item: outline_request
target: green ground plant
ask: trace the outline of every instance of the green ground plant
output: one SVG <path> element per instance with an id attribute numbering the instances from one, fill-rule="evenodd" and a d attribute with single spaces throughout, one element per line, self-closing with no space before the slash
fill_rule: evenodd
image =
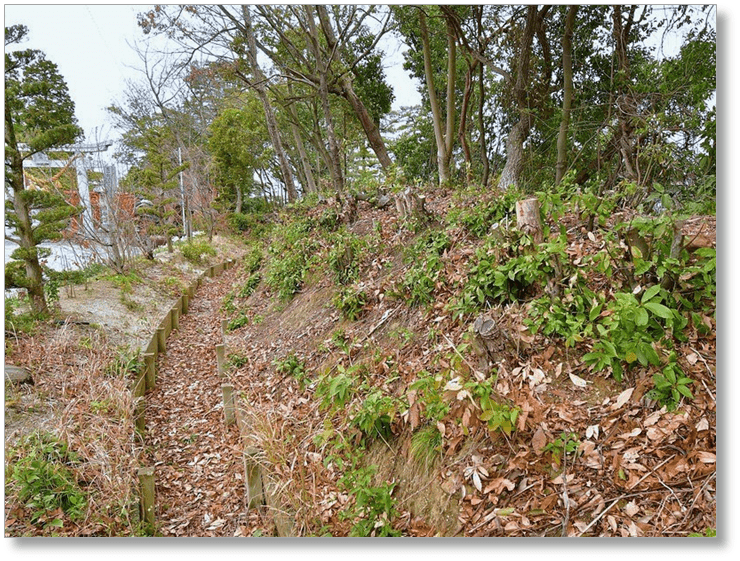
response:
<path id="1" fill-rule="evenodd" d="M 206 240 L 200 240 L 192 239 L 180 246 L 180 250 L 184 258 L 189 262 L 195 264 L 202 264 L 205 256 L 215 256 L 217 253 L 214 247 Z"/>
<path id="2" fill-rule="evenodd" d="M 331 237 L 332 244 L 328 254 L 328 263 L 334 279 L 335 283 L 339 285 L 347 285 L 355 281 L 359 275 L 359 271 L 363 250 L 366 245 L 362 239 L 352 233 L 344 232 L 340 232 Z"/>
<path id="3" fill-rule="evenodd" d="M 361 289 L 353 287 L 346 287 L 336 294 L 332 301 L 334 305 L 341 313 L 343 318 L 351 321 L 355 321 L 361 317 L 365 307 L 368 302 L 368 297 L 366 292 Z"/>
<path id="4" fill-rule="evenodd" d="M 16 496 L 18 501 L 30 512 L 30 520 L 34 524 L 50 530 L 64 527 L 64 518 L 59 516 L 60 511 L 72 521 L 81 519 L 86 511 L 88 500 L 78 484 L 74 469 L 79 463 L 79 459 L 75 453 L 68 448 L 67 444 L 46 433 L 36 432 L 25 438 L 16 449 L 10 451 L 11 460 L 6 463 L 6 495 Z"/>

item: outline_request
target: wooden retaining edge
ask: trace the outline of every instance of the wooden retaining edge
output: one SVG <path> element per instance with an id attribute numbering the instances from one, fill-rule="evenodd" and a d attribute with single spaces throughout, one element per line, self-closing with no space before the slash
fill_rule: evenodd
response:
<path id="1" fill-rule="evenodd" d="M 281 508 L 278 497 L 280 486 L 269 471 L 270 464 L 266 459 L 262 449 L 252 444 L 254 440 L 251 435 L 245 407 L 249 403 L 237 403 L 232 388 L 228 388 L 229 394 L 224 393 L 224 420 L 227 425 L 232 423 L 231 417 L 232 413 L 239 432 L 240 440 L 242 444 L 245 481 L 245 502 L 249 508 L 258 508 L 264 505 L 272 518 L 279 537 L 295 537 L 295 517 Z"/>
<path id="2" fill-rule="evenodd" d="M 145 421 L 146 404 L 145 399 L 145 393 L 156 385 L 156 362 L 159 355 L 166 352 L 166 341 L 173 330 L 178 330 L 180 316 L 188 313 L 190 305 L 198 288 L 202 286 L 206 277 L 213 277 L 232 267 L 237 261 L 231 258 L 224 262 L 210 267 L 196 278 L 165 315 L 152 335 L 149 343 L 142 354 L 144 358 L 144 364 L 141 370 L 137 375 L 132 388 L 134 408 L 134 417 L 137 437 L 143 441 L 146 428 Z M 154 467 L 143 466 L 138 468 L 137 475 L 139 482 L 139 514 L 143 522 L 153 529 L 155 522 L 155 472 Z M 233 394 L 230 394 L 231 412 L 236 423 L 236 411 L 233 404 Z"/>

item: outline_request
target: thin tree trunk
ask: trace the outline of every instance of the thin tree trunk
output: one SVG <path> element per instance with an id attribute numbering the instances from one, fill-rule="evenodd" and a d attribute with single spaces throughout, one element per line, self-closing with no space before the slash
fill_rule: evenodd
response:
<path id="1" fill-rule="evenodd" d="M 431 61 L 431 51 L 428 28 L 425 14 L 423 8 L 418 8 L 420 31 L 422 42 L 425 73 L 432 114 L 435 137 L 437 149 L 437 160 L 439 179 L 439 184 L 449 183 L 450 177 L 449 159 L 447 157 L 448 152 L 442 125 L 442 118 L 439 103 L 434 85 L 433 72 Z"/>
<path id="2" fill-rule="evenodd" d="M 469 64 L 465 79 L 465 85 L 458 129 L 458 138 L 463 151 L 464 160 L 466 165 L 466 181 L 472 182 L 472 160 L 471 151 L 467 136 L 467 128 L 468 114 L 473 84 L 473 74 L 476 68 L 479 64 L 476 60 Z"/>
<path id="3" fill-rule="evenodd" d="M 314 17 L 314 12 L 312 6 L 304 6 L 310 38 L 309 44 L 316 60 L 316 69 L 319 79 L 319 95 L 322 108 L 331 159 L 330 172 L 334 188 L 337 194 L 344 192 L 344 178 L 341 165 L 341 153 L 335 131 L 328 94 L 327 74 L 331 60 L 323 61 L 322 53 Z"/>
<path id="4" fill-rule="evenodd" d="M 278 159 L 289 202 L 297 200 L 297 193 L 294 182 L 293 175 L 287 156 L 283 147 L 275 115 L 265 87 L 265 77 L 258 63 L 256 41 L 254 36 L 249 8 L 243 4 L 242 9 L 249 51 L 249 58 L 254 80 L 253 86 L 256 91 L 264 109 L 269 136 Z"/>
<path id="5" fill-rule="evenodd" d="M 490 163 L 488 157 L 487 151 L 486 132 L 484 118 L 485 85 L 484 82 L 484 67 L 481 63 L 479 66 L 479 97 L 478 120 L 480 151 L 483 168 L 482 185 L 487 186 L 490 173 Z"/>
<path id="6" fill-rule="evenodd" d="M 527 87 L 529 79 L 531 47 L 536 30 L 535 26 L 537 18 L 537 5 L 529 5 L 527 9 L 527 18 L 520 44 L 517 71 L 514 87 L 514 96 L 520 116 L 519 120 L 512 128 L 507 139 L 507 151 L 506 162 L 499 181 L 499 190 L 506 190 L 512 187 L 518 188 L 524 161 L 524 151 L 523 144 L 529 134 L 533 121 L 527 102 Z"/>
<path id="7" fill-rule="evenodd" d="M 25 265 L 27 281 L 27 289 L 33 311 L 39 314 L 48 314 L 48 308 L 44 292 L 43 279 L 43 272 L 38 257 L 38 248 L 34 239 L 32 218 L 28 204 L 24 196 L 25 189 L 23 167 L 23 159 L 19 152 L 10 108 L 6 103 L 5 110 L 5 123 L 6 145 L 10 147 L 6 152 L 6 161 L 10 160 L 9 173 L 11 186 L 13 193 L 12 202 L 17 221 L 16 230 L 19 246 L 23 251 L 23 260 Z"/>
<path id="8" fill-rule="evenodd" d="M 565 22 L 565 28 L 562 42 L 563 50 L 563 60 L 564 92 L 562 114 L 557 144 L 556 185 L 561 182 L 565 174 L 567 168 L 568 134 L 573 96 L 572 39 L 576 16 L 578 9 L 577 5 L 569 6 Z"/>
<path id="9" fill-rule="evenodd" d="M 378 127 L 372 118 L 365 105 L 354 90 L 352 77 L 348 74 L 343 74 L 338 81 L 341 87 L 340 93 L 350 104 L 362 126 L 371 147 L 375 153 L 383 169 L 387 171 L 392 165 L 392 161 L 388 153 Z M 321 24 L 321 28 L 327 43 L 328 48 L 331 52 L 336 53 L 338 41 L 331 25 L 328 13 L 324 5 L 316 5 L 317 13 Z"/>
<path id="10" fill-rule="evenodd" d="M 291 102 L 288 107 L 291 119 L 291 129 L 299 156 L 305 180 L 306 192 L 318 192 L 313 173 L 305 148 L 303 140 L 298 125 L 298 115 L 293 104 Z M 288 81 L 288 91 L 292 98 L 293 94 L 292 85 Z"/>

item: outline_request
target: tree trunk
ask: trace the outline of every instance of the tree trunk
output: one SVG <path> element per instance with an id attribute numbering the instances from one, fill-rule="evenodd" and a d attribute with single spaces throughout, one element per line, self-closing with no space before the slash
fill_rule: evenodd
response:
<path id="1" fill-rule="evenodd" d="M 235 213 L 237 214 L 241 214 L 242 210 L 243 196 L 241 187 L 237 185 L 236 188 L 236 204 Z"/>
<path id="2" fill-rule="evenodd" d="M 556 184 L 560 183 L 564 177 L 567 166 L 568 134 L 573 95 L 572 39 L 576 16 L 578 9 L 578 5 L 570 5 L 568 11 L 565 23 L 565 29 L 562 42 L 563 52 L 563 60 L 564 92 L 562 114 L 557 144 Z"/>
<path id="3" fill-rule="evenodd" d="M 24 182 L 23 159 L 18 149 L 13 120 L 10 108 L 6 103 L 5 108 L 6 160 L 10 162 L 6 184 L 7 186 L 9 180 L 12 191 L 12 202 L 16 217 L 17 223 L 16 227 L 19 245 L 23 252 L 22 258 L 25 264 L 27 281 L 27 289 L 33 312 L 39 314 L 48 314 L 48 308 L 44 293 L 43 278 L 43 272 L 38 257 L 38 248 L 34 239 L 32 219 L 29 206 L 24 196 L 25 186 Z"/>
<path id="4" fill-rule="evenodd" d="M 527 9 L 527 18 L 520 44 L 517 70 L 514 87 L 514 96 L 520 116 L 519 120 L 512 128 L 507 139 L 507 151 L 506 162 L 499 183 L 499 189 L 505 190 L 511 187 L 519 188 L 519 181 L 524 162 L 524 150 L 523 145 L 530 131 L 533 119 L 528 106 L 527 91 L 530 69 L 531 46 L 536 31 L 537 11 L 537 5 L 529 5 Z"/>
<path id="5" fill-rule="evenodd" d="M 308 157 L 303 144 L 303 140 L 297 126 L 293 123 L 291 123 L 291 128 L 299 155 L 304 175 L 306 192 L 313 193 L 318 191 Z"/>
<path id="6" fill-rule="evenodd" d="M 335 131 L 328 94 L 327 72 L 331 61 L 323 61 L 318 32 L 315 24 L 313 8 L 309 6 L 304 6 L 310 38 L 309 43 L 316 62 L 316 69 L 319 79 L 319 94 L 325 125 L 331 160 L 330 169 L 334 189 L 338 194 L 344 192 L 344 178 L 341 165 L 341 153 Z"/>
<path id="7" fill-rule="evenodd" d="M 264 85 L 265 77 L 258 63 L 256 41 L 254 36 L 249 8 L 243 4 L 242 9 L 249 50 L 249 58 L 254 80 L 253 86 L 263 106 L 269 135 L 279 162 L 289 201 L 296 201 L 297 193 L 290 164 L 282 144 L 276 118 Z"/>
<path id="8" fill-rule="evenodd" d="M 388 153 L 378 127 L 372 118 L 365 105 L 354 90 L 352 78 L 349 74 L 344 74 L 340 79 L 341 95 L 349 102 L 361 124 L 371 147 L 375 153 L 382 168 L 387 172 L 393 163 Z M 329 50 L 336 53 L 338 41 L 331 25 L 328 13 L 324 5 L 316 5 L 316 9 Z"/>
<path id="9" fill-rule="evenodd" d="M 528 114 L 524 114 L 520 119 L 512 128 L 506 140 L 506 161 L 499 182 L 499 190 L 506 190 L 512 187 L 519 188 L 519 181 L 524 164 L 524 143 L 529 133 L 531 118 Z"/>
<path id="10" fill-rule="evenodd" d="M 487 153 L 486 132 L 484 118 L 485 86 L 484 81 L 484 67 L 481 63 L 479 66 L 479 97 L 478 120 L 480 151 L 480 156 L 482 161 L 483 167 L 482 185 L 487 186 L 490 173 L 490 164 Z"/>
<path id="11" fill-rule="evenodd" d="M 422 8 L 418 12 L 423 51 L 424 67 L 433 120 L 434 131 L 437 150 L 437 160 L 439 179 L 439 184 L 444 184 L 450 181 L 450 165 L 445 137 L 443 129 L 442 118 L 433 78 L 433 70 L 431 62 L 431 51 L 428 28 L 426 21 L 426 16 Z"/>
<path id="12" fill-rule="evenodd" d="M 354 90 L 351 77 L 346 75 L 341 78 L 342 94 L 344 98 L 349 102 L 358 118 L 364 130 L 369 143 L 384 171 L 388 171 L 392 167 L 393 163 L 387 151 L 385 144 L 378 127 L 373 120 L 366 107 Z"/>
<path id="13" fill-rule="evenodd" d="M 472 94 L 473 74 L 476 68 L 479 64 L 476 60 L 469 64 L 465 79 L 465 88 L 463 96 L 458 132 L 458 138 L 461 145 L 466 166 L 466 180 L 468 183 L 472 182 L 472 159 L 470 147 L 467 136 L 467 125 L 470 100 Z"/>

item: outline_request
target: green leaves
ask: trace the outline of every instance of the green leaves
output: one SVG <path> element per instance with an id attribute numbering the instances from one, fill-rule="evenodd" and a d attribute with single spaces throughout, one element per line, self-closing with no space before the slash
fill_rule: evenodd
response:
<path id="1" fill-rule="evenodd" d="M 693 399 L 693 395 L 688 386 L 694 383 L 693 380 L 685 376 L 676 362 L 670 362 L 661 373 L 653 375 L 654 389 L 648 392 L 647 397 L 658 401 L 662 406 L 666 406 L 667 410 L 672 411 L 676 409 L 682 397 Z"/>

